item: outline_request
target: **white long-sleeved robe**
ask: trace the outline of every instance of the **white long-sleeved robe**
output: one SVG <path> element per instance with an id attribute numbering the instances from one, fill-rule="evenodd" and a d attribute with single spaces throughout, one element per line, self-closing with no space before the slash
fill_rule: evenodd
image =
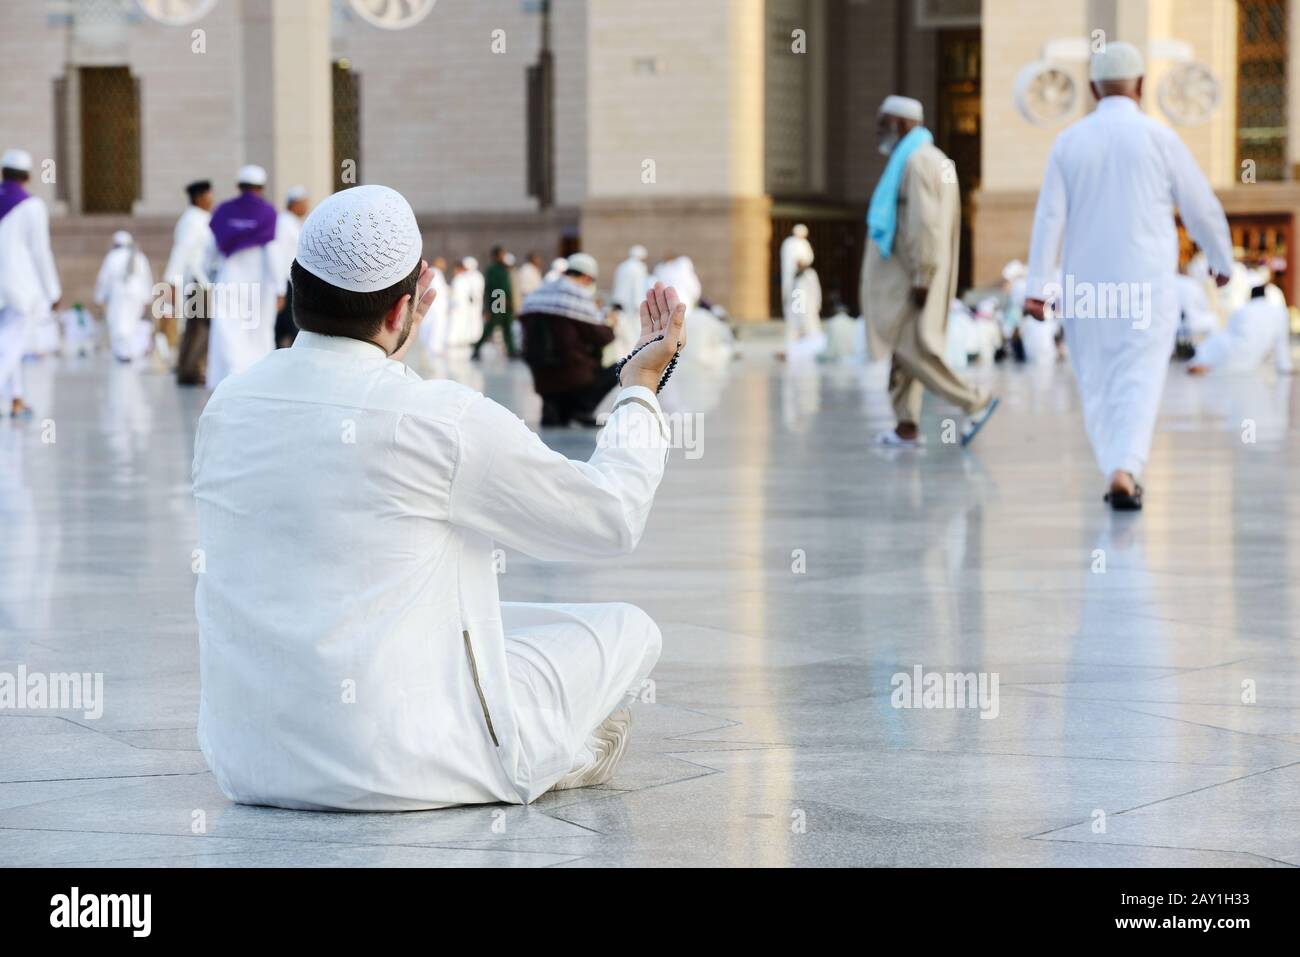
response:
<path id="1" fill-rule="evenodd" d="M 421 346 L 428 357 L 440 356 L 446 353 L 448 345 L 449 319 L 451 305 L 448 284 L 442 270 L 436 267 L 430 267 L 433 275 L 431 288 L 435 291 L 435 298 L 421 324 L 419 334 Z"/>
<path id="2" fill-rule="evenodd" d="M 241 372 L 275 350 L 274 331 L 278 298 L 284 294 L 288 278 L 278 240 L 262 245 L 241 250 L 228 257 L 220 257 L 215 250 L 215 241 L 210 248 L 215 264 L 212 270 L 214 279 L 209 300 L 210 325 L 206 379 L 207 388 L 215 389 L 226 376 Z"/>
<path id="3" fill-rule="evenodd" d="M 808 238 L 796 236 L 792 234 L 783 240 L 780 249 L 781 297 L 785 319 L 789 320 L 789 302 L 800 262 L 811 264 L 814 260 L 814 252 Z"/>
<path id="4" fill-rule="evenodd" d="M 1064 130 L 1053 145 L 1038 201 L 1031 244 L 1027 297 L 1057 299 L 1081 400 L 1084 423 L 1099 466 L 1105 476 L 1119 469 L 1139 476 L 1147 461 L 1157 413 L 1177 329 L 1179 310 L 1176 282 L 1178 253 L 1175 208 L 1215 272 L 1227 275 L 1232 266 L 1232 244 L 1222 207 L 1178 134 L 1142 113 L 1137 103 L 1125 96 L 1103 98 L 1093 113 Z M 1058 262 L 1062 276 L 1058 289 L 1048 288 Z"/>
<path id="5" fill-rule="evenodd" d="M 654 279 L 674 288 L 678 295 L 679 301 L 686 305 L 688 312 L 699 304 L 702 294 L 702 286 L 692 260 L 686 256 L 679 256 L 673 259 L 659 263 L 654 270 Z"/>
<path id="6" fill-rule="evenodd" d="M 463 347 L 477 342 L 482 333 L 482 274 L 466 270 L 452 275 L 449 291 L 449 309 L 447 342 L 450 347 Z"/>
<path id="7" fill-rule="evenodd" d="M 303 220 L 291 211 L 285 209 L 278 213 L 275 245 L 280 254 L 282 272 L 285 277 L 289 276 L 292 263 L 296 255 L 299 238 L 302 230 Z"/>
<path id="8" fill-rule="evenodd" d="M 48 210 L 40 197 L 29 196 L 11 209 L 0 221 L 0 402 L 7 406 L 12 399 L 22 397 L 22 361 L 31 326 L 45 317 L 62 293 L 50 243 Z"/>
<path id="9" fill-rule="evenodd" d="M 124 360 L 138 359 L 148 352 L 152 337 L 152 324 L 143 318 L 143 313 L 153 297 L 153 274 L 147 257 L 133 245 L 115 247 L 105 257 L 98 275 L 94 292 L 94 303 L 105 307 L 105 322 L 109 333 L 111 349 L 115 357 Z"/>
<path id="10" fill-rule="evenodd" d="M 621 262 L 615 271 L 612 292 L 612 302 L 618 304 L 624 313 L 637 314 L 641 303 L 645 298 L 649 273 L 644 261 L 633 256 Z"/>
<path id="11" fill-rule="evenodd" d="M 198 740 L 220 787 L 234 801 L 298 808 L 405 810 L 484 802 L 529 803 L 577 765 L 589 733 L 642 684 L 658 655 L 660 635 L 651 618 L 629 604 L 503 604 L 498 598 L 499 545 L 545 560 L 599 559 L 629 553 L 642 535 L 665 463 L 669 434 L 656 397 L 642 386 L 623 389 L 588 462 L 573 461 L 550 449 L 512 412 L 463 385 L 444 379 L 426 381 L 367 342 L 301 332 L 294 343 L 220 386 L 208 402 L 197 429 L 193 477 L 204 570 L 197 582 L 201 683 Z"/>
<path id="12" fill-rule="evenodd" d="M 163 280 L 184 290 L 194 283 L 206 284 L 208 280 L 208 261 L 211 238 L 210 226 L 211 212 L 191 204 L 180 216 L 174 229 L 172 247 L 164 272 Z"/>
<path id="13" fill-rule="evenodd" d="M 1209 337 L 1198 345 L 1190 364 L 1229 374 L 1254 372 L 1271 356 L 1278 373 L 1292 373 L 1289 315 L 1286 307 L 1266 297 L 1252 299 L 1235 311 L 1229 318 L 1225 329 Z"/>

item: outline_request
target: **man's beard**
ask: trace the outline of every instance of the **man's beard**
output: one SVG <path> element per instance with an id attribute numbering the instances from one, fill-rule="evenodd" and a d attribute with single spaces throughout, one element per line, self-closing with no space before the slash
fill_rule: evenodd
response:
<path id="1" fill-rule="evenodd" d="M 882 156 L 890 156 L 897 145 L 900 139 L 899 135 L 895 132 L 891 132 L 878 139 L 878 150 Z"/>
<path id="2" fill-rule="evenodd" d="M 396 345 L 389 355 L 395 354 L 403 347 L 410 335 L 414 322 L 414 305 L 408 305 L 406 315 L 404 319 L 402 330 Z"/>

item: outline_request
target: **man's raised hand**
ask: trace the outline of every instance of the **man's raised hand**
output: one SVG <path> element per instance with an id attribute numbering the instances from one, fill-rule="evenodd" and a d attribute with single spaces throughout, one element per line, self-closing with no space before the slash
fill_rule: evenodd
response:
<path id="1" fill-rule="evenodd" d="M 679 300 L 675 290 L 657 282 L 640 305 L 641 335 L 638 341 L 636 354 L 626 363 L 621 372 L 620 381 L 622 386 L 641 385 L 655 392 L 670 361 L 687 344 L 684 323 L 686 308 Z M 662 340 L 655 341 L 662 334 Z"/>

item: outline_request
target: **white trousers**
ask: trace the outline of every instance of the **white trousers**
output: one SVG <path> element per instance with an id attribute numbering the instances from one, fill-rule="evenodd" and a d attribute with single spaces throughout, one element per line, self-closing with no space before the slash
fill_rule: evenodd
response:
<path id="1" fill-rule="evenodd" d="M 23 397 L 22 366 L 28 335 L 28 321 L 24 314 L 14 308 L 4 307 L 0 309 L 0 405 L 0 413 L 7 414 L 9 405 L 14 399 Z"/>
<path id="2" fill-rule="evenodd" d="M 501 606 L 515 722 L 520 740 L 517 789 L 527 803 L 549 790 L 561 777 L 587 761 L 586 744 L 589 736 L 609 714 L 642 692 L 642 686 L 659 657 L 662 642 L 659 629 L 646 613 L 631 604 L 529 604 L 504 602 Z"/>

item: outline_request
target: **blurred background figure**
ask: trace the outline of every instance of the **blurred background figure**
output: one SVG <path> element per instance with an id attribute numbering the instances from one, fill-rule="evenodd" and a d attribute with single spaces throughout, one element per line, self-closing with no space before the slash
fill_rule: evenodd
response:
<path id="1" fill-rule="evenodd" d="M 172 249 L 162 278 L 171 286 L 171 314 L 178 326 L 180 339 L 176 365 L 177 382 L 181 385 L 201 385 L 205 378 L 210 321 L 207 310 L 208 258 L 212 241 L 210 223 L 214 199 L 210 180 L 198 180 L 187 185 L 186 190 L 189 204 L 174 226 Z"/>
<path id="2" fill-rule="evenodd" d="M 25 186 L 30 177 L 33 161 L 27 151 L 10 149 L 0 159 L 0 404 L 0 415 L 6 405 L 12 417 L 30 418 L 32 413 L 23 400 L 22 364 L 31 327 L 57 308 L 62 292 L 50 245 L 48 212 L 44 201 L 28 193 Z"/>
<path id="3" fill-rule="evenodd" d="M 1264 362 L 1271 358 L 1278 374 L 1291 374 L 1293 370 L 1290 342 L 1289 315 L 1286 307 L 1267 296 L 1268 283 L 1260 281 L 1252 290 L 1251 298 L 1230 316 L 1225 329 L 1211 335 L 1197 346 L 1188 366 L 1188 371 L 1195 376 L 1213 373 L 1255 373 Z"/>
<path id="4" fill-rule="evenodd" d="M 279 213 L 277 221 L 276 246 L 281 257 L 283 274 L 287 276 L 295 257 L 304 219 L 309 211 L 307 189 L 302 186 L 293 186 L 286 193 L 286 208 Z M 276 346 L 282 348 L 292 345 L 298 331 L 292 316 L 292 284 L 288 283 L 284 290 L 283 304 L 277 313 L 275 330 Z"/>
<path id="5" fill-rule="evenodd" d="M 669 252 L 663 261 L 658 264 L 654 271 L 654 281 L 661 282 L 666 286 L 670 286 L 677 291 L 680 302 L 686 305 L 688 314 L 700 302 L 702 294 L 702 286 L 691 259 L 684 255 L 679 256 Z"/>
<path id="6" fill-rule="evenodd" d="M 789 301 L 794 285 L 795 276 L 801 262 L 813 263 L 814 251 L 808 238 L 809 230 L 805 224 L 796 224 L 792 229 L 791 235 L 787 236 L 782 242 L 779 255 L 781 276 L 781 296 L 783 316 L 788 324 L 790 320 Z"/>
<path id="7" fill-rule="evenodd" d="M 214 288 L 209 307 L 211 316 L 206 376 L 206 387 L 214 390 L 227 375 L 241 372 L 275 349 L 275 319 L 282 304 L 288 276 L 276 242 L 279 218 L 273 206 L 262 197 L 268 176 L 262 166 L 246 165 L 237 173 L 239 196 L 217 206 L 210 223 L 216 254 Z"/>
<path id="8" fill-rule="evenodd" d="M 615 270 L 611 295 L 612 301 L 619 309 L 628 314 L 636 314 L 647 288 L 648 270 L 646 263 L 648 253 L 644 245 L 636 244 L 629 249 L 628 256 Z M 637 323 L 639 329 L 639 317 Z"/>
<path id="9" fill-rule="evenodd" d="M 594 258 L 584 253 L 576 253 L 567 258 L 567 269 L 562 275 L 545 283 L 526 300 L 523 309 L 526 348 L 525 357 L 533 376 L 534 388 L 542 400 L 542 427 L 562 427 L 574 422 L 589 427 L 596 426 L 595 409 L 618 382 L 613 367 L 604 365 L 602 359 L 604 350 L 615 338 L 614 332 L 602 319 L 595 303 L 595 284 L 598 277 L 598 264 Z"/>
<path id="10" fill-rule="evenodd" d="M 825 349 L 826 339 L 821 327 L 822 291 L 818 275 L 812 264 L 813 256 L 811 246 L 798 249 L 799 258 L 795 261 L 788 294 L 785 299 L 785 357 L 789 362 L 814 359 Z"/>
<path id="11" fill-rule="evenodd" d="M 507 356 L 512 359 L 518 356 L 514 338 L 514 295 L 509 264 L 509 254 L 500 246 L 494 246 L 491 252 L 492 260 L 484 276 L 483 321 L 483 331 L 473 347 L 472 358 L 478 360 L 482 347 L 499 331 L 503 340 Z"/>
<path id="12" fill-rule="evenodd" d="M 534 251 L 530 251 L 515 271 L 514 282 L 515 300 L 515 308 L 517 313 L 521 311 L 524 299 L 539 287 L 543 280 L 541 255 Z"/>
<path id="13" fill-rule="evenodd" d="M 432 360 L 445 354 L 447 350 L 449 320 L 451 301 L 449 286 L 446 276 L 446 260 L 440 256 L 429 261 L 432 274 L 432 287 L 436 296 L 419 328 L 420 343 L 427 359 Z"/>
<path id="14" fill-rule="evenodd" d="M 118 230 L 112 237 L 112 247 L 103 260 L 96 283 L 94 302 L 104 307 L 112 355 L 121 362 L 131 362 L 146 355 L 152 346 L 153 324 L 142 315 L 152 299 L 153 275 L 148 259 L 137 247 L 131 233 Z"/>

